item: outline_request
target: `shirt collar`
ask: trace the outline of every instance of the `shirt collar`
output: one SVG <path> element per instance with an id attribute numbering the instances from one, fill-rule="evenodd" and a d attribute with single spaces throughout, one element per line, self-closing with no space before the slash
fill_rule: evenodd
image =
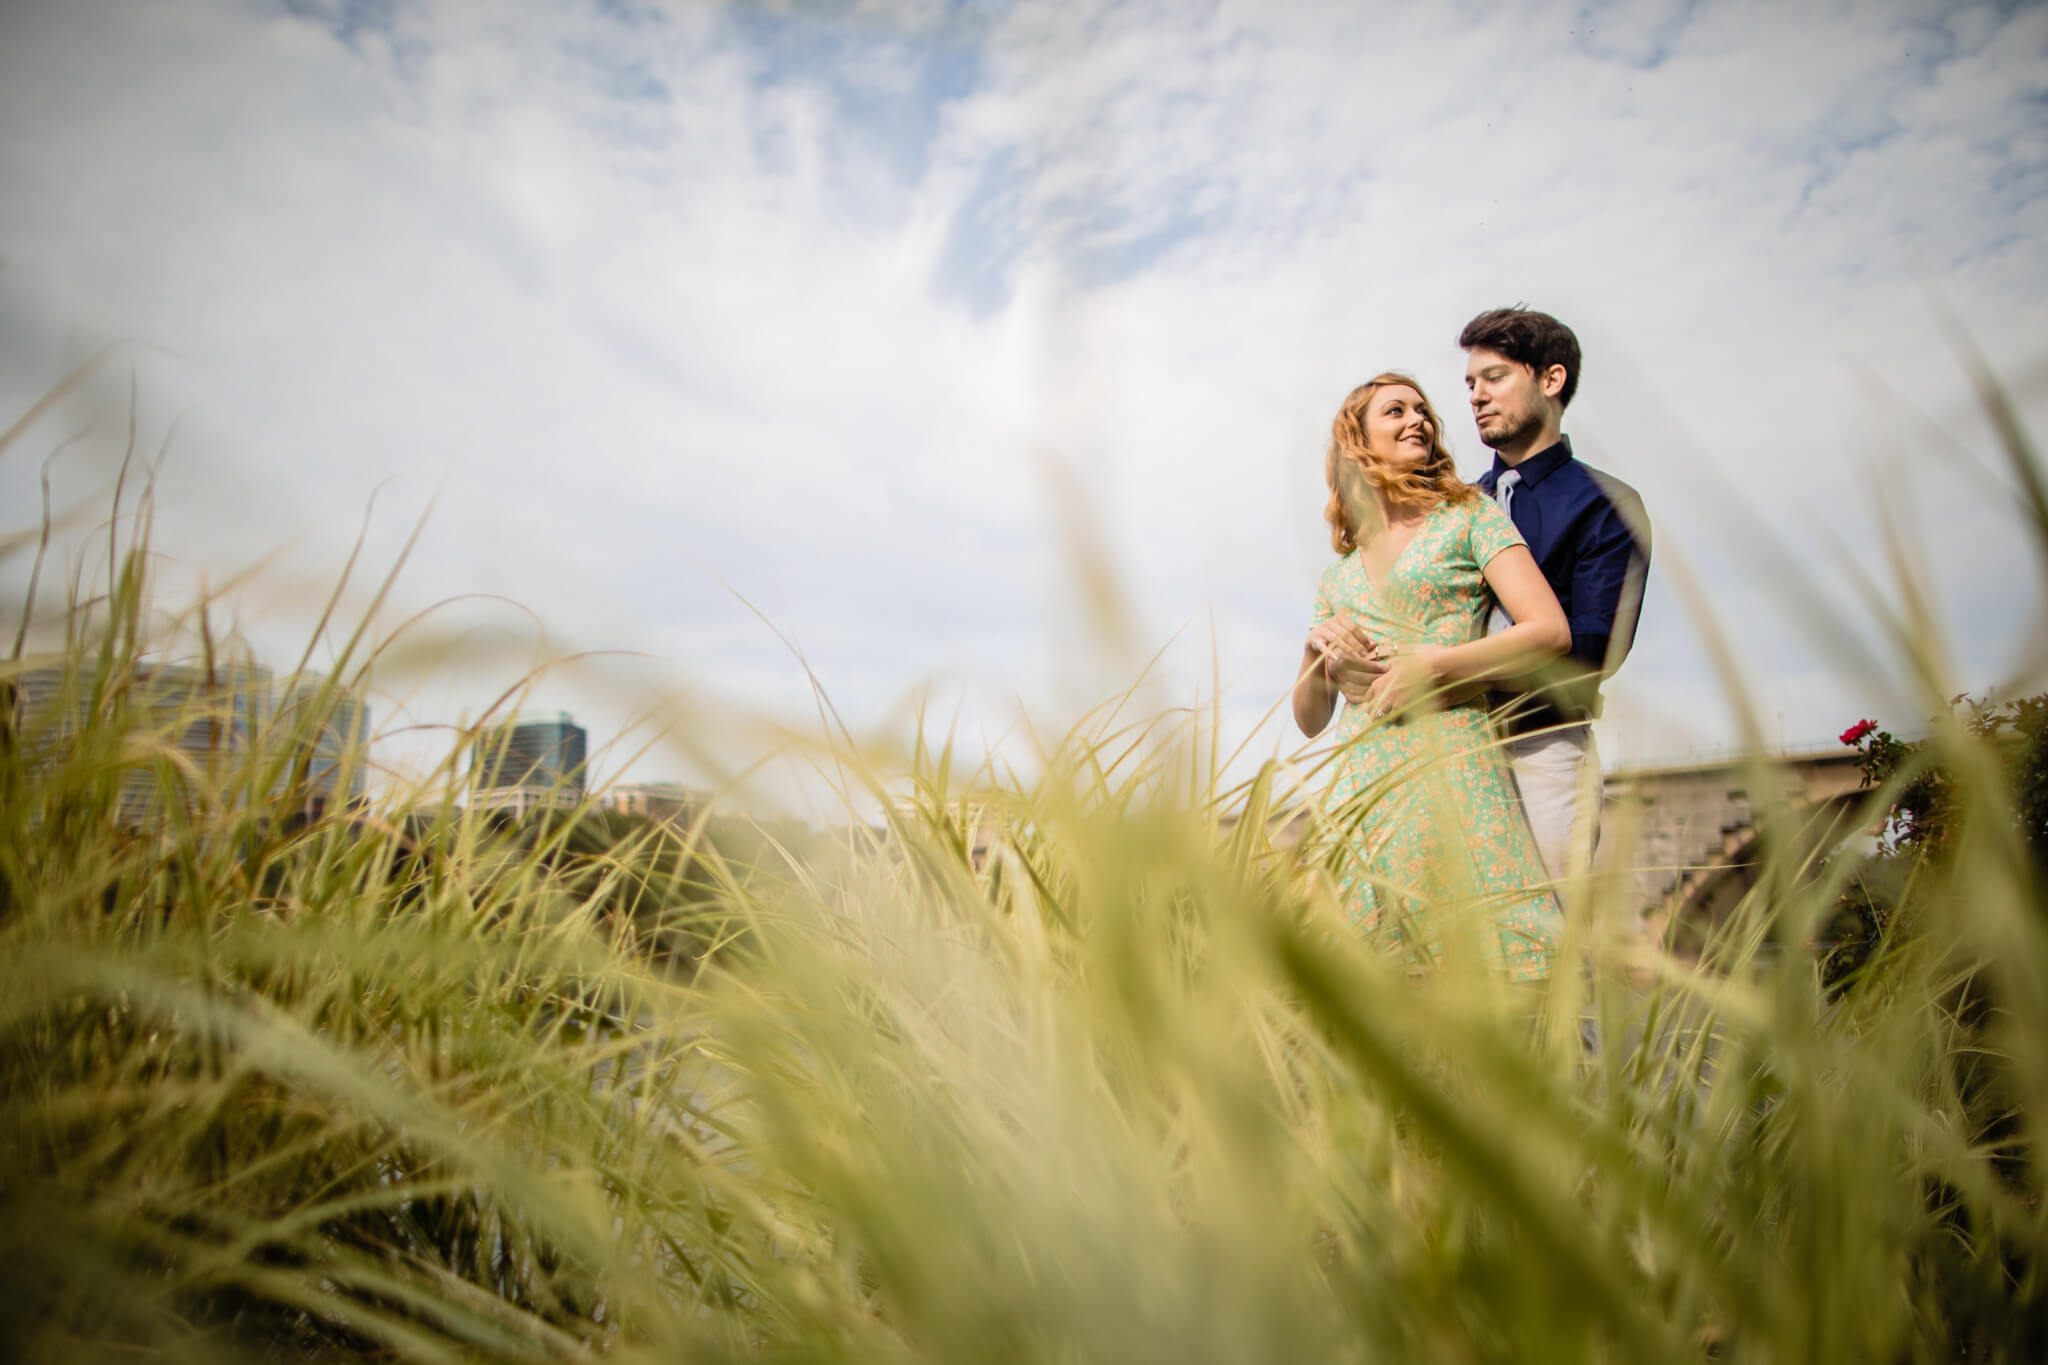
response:
<path id="1" fill-rule="evenodd" d="M 1525 489 L 1534 487 L 1573 457 L 1568 437 L 1562 435 L 1555 444 L 1513 466 L 1520 472 L 1520 486 Z M 1499 477 L 1510 467 L 1496 454 L 1492 468 L 1493 481 L 1497 488 Z"/>

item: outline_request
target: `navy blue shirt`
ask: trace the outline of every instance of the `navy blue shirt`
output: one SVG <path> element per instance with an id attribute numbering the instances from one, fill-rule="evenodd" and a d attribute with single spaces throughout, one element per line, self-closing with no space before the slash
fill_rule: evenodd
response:
<path id="1" fill-rule="evenodd" d="M 1632 644 L 1650 552 L 1650 529 L 1638 494 L 1624 482 L 1575 460 L 1567 437 L 1516 465 L 1522 479 L 1511 500 L 1510 514 L 1563 607 L 1573 636 L 1568 666 L 1544 671 L 1523 701 L 1509 712 L 1507 726 L 1513 733 L 1599 715 L 1599 681 L 1618 666 Z M 1478 487 L 1492 498 L 1500 475 L 1510 467 L 1496 455 L 1492 468 L 1477 480 Z"/>

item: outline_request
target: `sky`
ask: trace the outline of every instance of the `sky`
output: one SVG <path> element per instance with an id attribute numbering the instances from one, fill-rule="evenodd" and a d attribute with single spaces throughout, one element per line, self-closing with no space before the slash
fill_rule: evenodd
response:
<path id="1" fill-rule="evenodd" d="M 83 430 L 50 467 L 63 556 L 87 557 L 134 414 L 140 450 L 164 454 L 157 535 L 166 594 L 226 585 L 233 623 L 267 656 L 289 665 L 357 532 L 380 573 L 426 518 L 382 620 L 447 601 L 376 676 L 380 757 L 415 763 L 540 657 L 602 652 L 547 671 L 525 703 L 572 710 L 602 748 L 656 697 L 728 743 L 605 750 L 601 774 L 699 780 L 703 763 L 744 761 L 739 714 L 816 732 L 815 682 L 858 736 L 902 739 L 922 698 L 931 725 L 1028 765 L 1031 744 L 1152 668 L 1143 706 L 1211 705 L 1251 760 L 1301 744 L 1280 721 L 1327 545 L 1321 451 L 1343 394 L 1388 367 L 1418 376 L 1468 477 L 1490 463 L 1463 403 L 1459 327 L 1482 308 L 1526 302 L 1575 328 L 1586 362 L 1565 426 L 1580 456 L 1640 489 L 1658 536 L 1644 623 L 1600 729 L 1610 766 L 1707 753 L 1741 736 L 1700 612 L 1728 639 L 1765 738 L 1798 748 L 1870 714 L 1901 730 L 1920 719 L 1857 575 L 1932 602 L 1955 690 L 2040 685 L 2041 573 L 2013 512 L 2012 480 L 1937 314 L 1949 311 L 2047 430 L 2048 8 L 2033 5 L 1664 3 L 1360 5 L 1286 3 L 437 3 L 432 0 L 11 0 L 0 13 L 0 417 L 9 425 L 88 355 L 116 348 L 91 381 L 0 452 L 0 536 L 35 525 L 42 462 Z M 1886 516 L 1912 547 L 1902 581 L 1885 559 Z M 0 564 L 13 612 L 24 559 Z"/>

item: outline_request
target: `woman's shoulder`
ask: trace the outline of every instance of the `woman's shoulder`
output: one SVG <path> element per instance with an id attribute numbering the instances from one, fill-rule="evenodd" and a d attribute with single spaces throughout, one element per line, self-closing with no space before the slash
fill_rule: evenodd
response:
<path id="1" fill-rule="evenodd" d="M 1426 514 L 1424 524 L 1447 533 L 1463 531 L 1477 524 L 1485 515 L 1486 508 L 1498 514 L 1499 508 L 1483 495 L 1458 499 L 1445 498 L 1432 506 Z"/>
<path id="2" fill-rule="evenodd" d="M 1321 571 L 1317 580 L 1316 595 L 1318 603 L 1327 604 L 1327 609 L 1334 610 L 1340 603 L 1349 601 L 1356 593 L 1355 581 L 1350 571 L 1356 562 L 1357 553 L 1355 549 L 1331 559 Z"/>
<path id="3" fill-rule="evenodd" d="M 1447 512 L 1455 515 L 1466 525 L 1512 524 L 1511 518 L 1495 501 L 1475 485 L 1468 485 L 1474 495 L 1445 505 Z"/>
<path id="4" fill-rule="evenodd" d="M 1464 514 L 1463 523 L 1471 552 L 1475 560 L 1482 565 L 1503 549 L 1511 545 L 1525 543 L 1511 516 L 1492 499 L 1482 493 L 1461 504 Z"/>

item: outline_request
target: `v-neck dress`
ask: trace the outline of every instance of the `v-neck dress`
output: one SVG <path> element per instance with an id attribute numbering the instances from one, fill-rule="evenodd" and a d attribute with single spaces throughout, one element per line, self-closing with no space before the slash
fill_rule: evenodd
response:
<path id="1" fill-rule="evenodd" d="M 1467 935 L 1483 956 L 1517 981 L 1547 978 L 1563 922 L 1514 790 L 1510 771 L 1480 699 L 1427 712 L 1374 721 L 1362 707 L 1343 702 L 1336 733 L 1341 748 L 1326 803 L 1345 839 L 1337 859 L 1340 889 L 1361 932 L 1397 937 L 1417 969 L 1443 956 L 1447 935 Z M 1481 636 L 1491 600 L 1482 569 L 1500 551 L 1524 542 L 1507 515 L 1488 498 L 1433 508 L 1380 584 L 1375 584 L 1355 549 L 1325 569 L 1315 597 L 1316 622 L 1347 610 L 1376 643 L 1459 645 Z"/>

